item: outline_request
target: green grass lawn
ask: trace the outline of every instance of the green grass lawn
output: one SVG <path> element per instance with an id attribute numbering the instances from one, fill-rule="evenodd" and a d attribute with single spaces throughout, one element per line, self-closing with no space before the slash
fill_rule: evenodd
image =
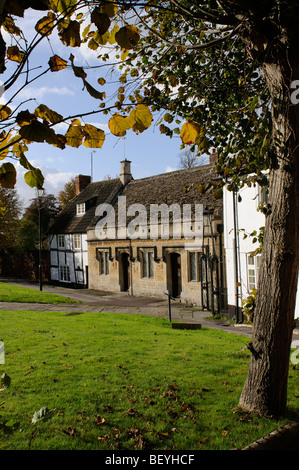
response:
<path id="1" fill-rule="evenodd" d="M 58 304 L 61 303 L 78 303 L 78 302 L 67 297 L 61 295 L 57 295 L 53 293 L 48 293 L 44 291 L 40 291 L 35 289 L 23 287 L 2 282 L 0 282 L 0 302 L 17 302 L 40 303 Z"/>
<path id="2" fill-rule="evenodd" d="M 29 449 L 33 450 L 150 449 L 213 450 L 242 448 L 288 421 L 286 420 L 262 419 L 242 413 L 237 408 L 239 396 L 247 373 L 249 354 L 246 348 L 248 338 L 220 331 L 207 329 L 190 331 L 173 330 L 167 320 L 141 315 L 90 313 L 72 315 L 54 312 L 34 312 L 0 311 L 0 337 L 5 346 L 5 364 L 0 366 L 0 373 L 6 372 L 11 378 L 10 387 L 0 392 L 0 450 Z M 299 410 L 299 389 L 298 366 L 291 366 L 289 383 L 289 406 L 293 413 Z M 51 410 L 48 419 L 32 423 L 33 414 L 44 406 Z"/>

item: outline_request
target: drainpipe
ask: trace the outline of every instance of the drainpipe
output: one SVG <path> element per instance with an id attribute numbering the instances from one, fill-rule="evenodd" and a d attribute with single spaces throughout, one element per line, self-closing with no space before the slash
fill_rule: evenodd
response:
<path id="1" fill-rule="evenodd" d="M 233 208 L 234 230 L 234 252 L 235 274 L 236 297 L 236 299 L 235 314 L 237 322 L 238 323 L 242 323 L 242 318 L 240 318 L 239 299 L 239 274 L 238 257 L 237 230 L 237 195 L 238 189 L 235 185 L 233 191 Z"/>

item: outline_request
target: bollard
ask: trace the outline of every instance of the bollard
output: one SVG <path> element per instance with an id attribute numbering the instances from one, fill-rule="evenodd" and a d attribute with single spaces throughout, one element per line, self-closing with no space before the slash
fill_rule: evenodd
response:
<path id="1" fill-rule="evenodd" d="M 171 323 L 171 300 L 175 300 L 175 298 L 168 293 L 170 292 L 166 292 L 164 293 L 168 298 L 168 312 L 169 320 Z"/>

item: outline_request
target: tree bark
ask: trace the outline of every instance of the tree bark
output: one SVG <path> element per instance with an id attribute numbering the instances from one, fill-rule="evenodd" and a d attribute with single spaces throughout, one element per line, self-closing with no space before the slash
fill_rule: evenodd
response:
<path id="1" fill-rule="evenodd" d="M 272 101 L 273 141 L 270 169 L 269 202 L 272 211 L 266 218 L 264 241 L 259 279 L 256 309 L 254 319 L 252 340 L 249 347 L 252 353 L 248 373 L 240 399 L 239 405 L 249 411 L 264 415 L 281 416 L 286 412 L 287 389 L 290 350 L 293 329 L 299 264 L 299 220 L 298 216 L 299 202 L 299 107 L 292 105 L 290 98 L 290 85 L 295 70 L 286 51 L 284 60 L 262 64 L 262 70 L 270 92 Z"/>

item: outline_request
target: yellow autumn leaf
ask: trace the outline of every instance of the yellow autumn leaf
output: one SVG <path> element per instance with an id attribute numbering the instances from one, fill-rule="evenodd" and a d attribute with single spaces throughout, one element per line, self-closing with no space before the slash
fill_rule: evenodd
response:
<path id="1" fill-rule="evenodd" d="M 139 41 L 140 37 L 138 28 L 134 25 L 125 25 L 124 27 L 120 28 L 120 30 L 115 33 L 115 39 L 118 45 L 123 49 L 128 49 L 128 50 L 132 49 L 136 46 Z"/>
<path id="2" fill-rule="evenodd" d="M 126 135 L 126 131 L 131 128 L 135 121 L 130 118 L 132 117 L 127 117 L 119 115 L 119 113 L 117 113 L 109 120 L 108 124 L 109 128 L 113 135 L 121 137 L 122 136 Z"/>
<path id="3" fill-rule="evenodd" d="M 16 183 L 17 175 L 17 174 L 16 170 L 13 164 L 9 162 L 3 163 L 0 169 L 0 186 L 11 189 L 13 189 Z"/>
<path id="4" fill-rule="evenodd" d="M 111 21 L 109 17 L 106 13 L 102 13 L 99 8 L 96 7 L 92 12 L 90 17 L 93 24 L 94 23 L 95 24 L 100 34 L 102 35 L 108 31 L 111 23 Z"/>
<path id="5" fill-rule="evenodd" d="M 129 49 L 122 49 L 121 54 L 121 60 L 124 62 L 126 59 L 129 53 Z"/>
<path id="6" fill-rule="evenodd" d="M 17 46 L 11 46 L 7 48 L 7 58 L 12 61 L 15 61 L 20 63 L 22 61 L 24 54 L 24 53 L 19 50 Z"/>
<path id="7" fill-rule="evenodd" d="M 1 105 L 0 112 L 0 119 L 1 121 L 6 119 L 12 112 L 12 111 L 7 105 L 3 105 L 2 107 Z"/>
<path id="8" fill-rule="evenodd" d="M 101 7 L 100 7 L 102 12 L 107 14 L 110 17 L 108 18 L 113 18 L 117 13 L 118 12 L 118 8 L 117 5 L 109 0 L 106 1 L 106 2 L 101 5 Z"/>
<path id="9" fill-rule="evenodd" d="M 119 30 L 119 26 L 115 23 L 115 24 L 111 32 L 110 31 L 109 42 L 111 45 L 115 43 L 116 42 L 115 35 Z"/>
<path id="10" fill-rule="evenodd" d="M 81 43 L 80 28 L 80 23 L 74 20 L 75 21 L 70 21 L 67 27 L 62 29 L 59 32 L 59 36 L 61 40 L 62 43 L 67 46 L 74 47 L 80 47 Z"/>
<path id="11" fill-rule="evenodd" d="M 187 121 L 189 122 L 184 123 L 181 130 L 180 136 L 183 143 L 189 145 L 194 144 L 196 139 L 199 135 L 201 131 L 201 127 L 195 123 L 191 121 Z"/>
<path id="12" fill-rule="evenodd" d="M 133 121 L 134 121 L 133 130 L 135 132 L 138 134 L 150 127 L 153 118 L 150 110 L 147 105 L 142 104 L 138 104 L 135 109 L 131 111 L 130 116 Z"/>
<path id="13" fill-rule="evenodd" d="M 67 68 L 67 61 L 56 55 L 55 55 L 51 57 L 48 63 L 50 67 L 50 70 L 53 72 L 59 71 Z"/>
<path id="14" fill-rule="evenodd" d="M 105 134 L 103 130 L 99 129 L 92 125 L 88 124 L 86 124 L 84 128 L 85 136 L 84 143 L 82 144 L 86 147 L 95 148 L 102 148 L 105 138 Z"/>
<path id="15" fill-rule="evenodd" d="M 65 134 L 66 140 L 66 144 L 72 147 L 78 148 L 82 143 L 82 142 L 84 135 L 84 126 L 81 126 L 81 125 L 80 121 L 76 120 L 72 122 L 72 123 L 69 127 L 67 133 Z"/>
<path id="16" fill-rule="evenodd" d="M 20 36 L 21 32 L 20 28 L 19 28 L 16 26 L 13 18 L 9 16 L 5 16 L 7 17 L 5 18 L 2 25 L 3 27 L 8 33 L 18 35 L 16 36 Z"/>
<path id="17" fill-rule="evenodd" d="M 56 16 L 54 13 L 50 11 L 47 16 L 46 16 L 42 18 L 37 22 L 35 26 L 35 30 L 39 33 L 44 36 L 47 36 L 51 34 L 55 25 Z"/>
<path id="18" fill-rule="evenodd" d="M 46 119 L 48 121 L 52 123 L 56 123 L 62 120 L 63 118 L 63 116 L 52 110 L 45 105 L 43 104 L 40 105 L 40 106 L 35 109 L 35 115 L 40 118 L 42 119 Z"/>

